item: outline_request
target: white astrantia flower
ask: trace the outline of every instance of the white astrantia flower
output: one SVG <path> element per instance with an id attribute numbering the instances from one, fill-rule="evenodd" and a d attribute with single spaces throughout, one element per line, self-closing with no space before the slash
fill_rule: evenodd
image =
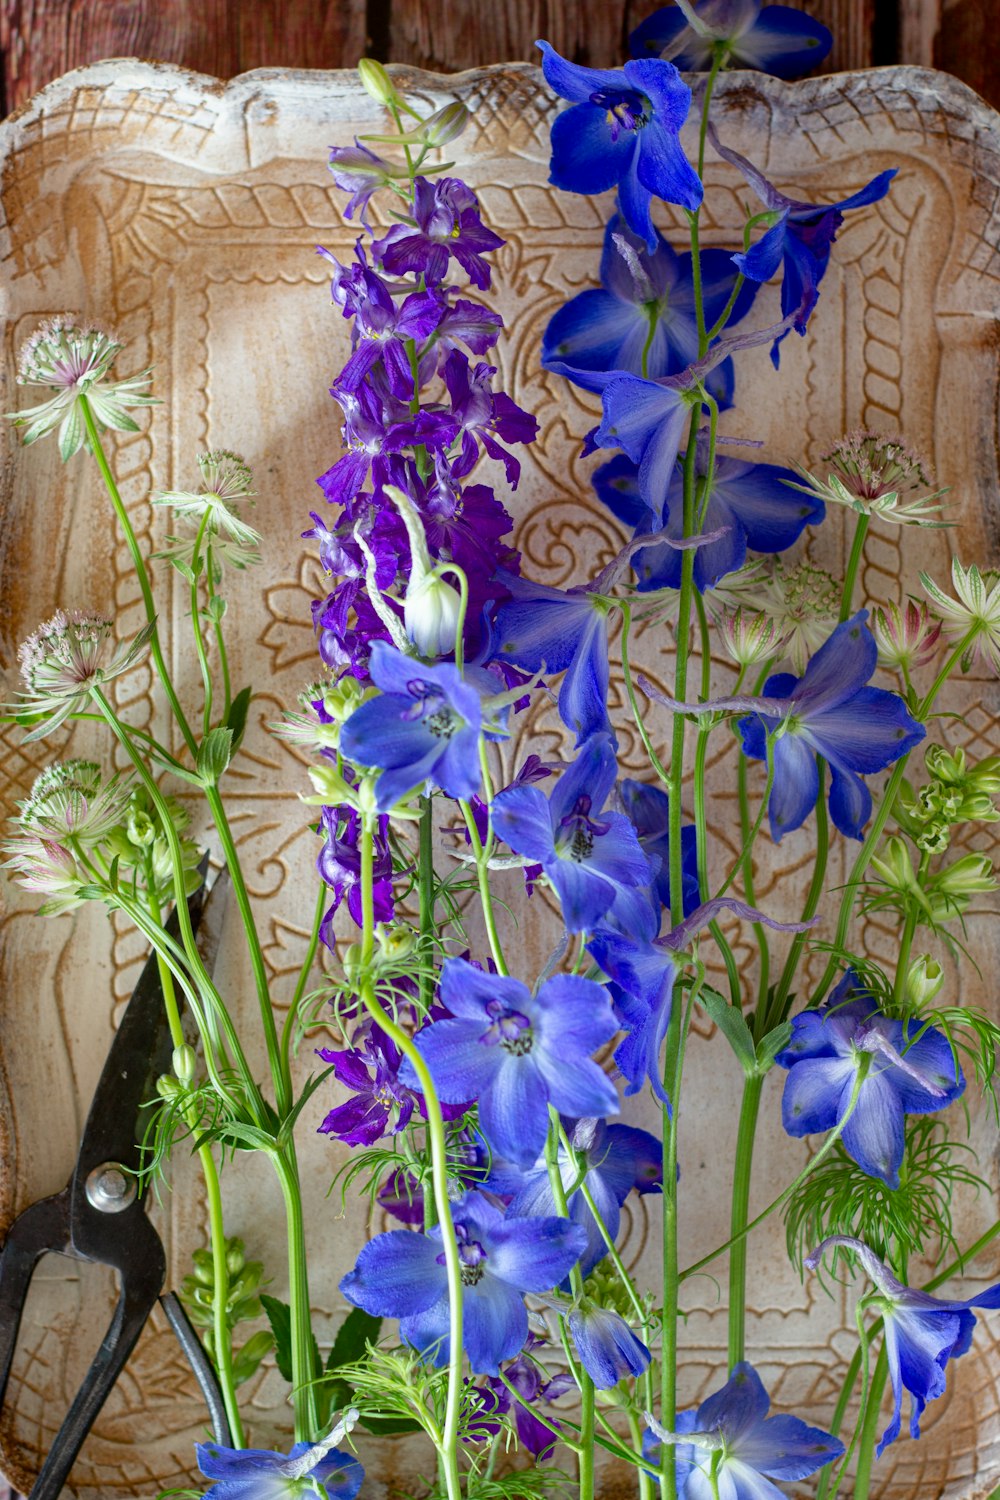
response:
<path id="1" fill-rule="evenodd" d="M 26 690 L 12 708 L 17 714 L 45 715 L 45 719 L 25 736 L 26 742 L 40 738 L 61 725 L 71 713 L 85 705 L 93 688 L 129 670 L 146 650 L 154 627 L 148 622 L 133 640 L 115 644 L 113 622 L 105 616 L 92 612 L 59 610 L 18 647 L 19 665 Z"/>
<path id="2" fill-rule="evenodd" d="M 23 345 L 18 358 L 17 384 L 42 386 L 55 394 L 39 406 L 5 414 L 16 426 L 25 428 L 22 441 L 28 446 L 58 427 L 60 455 L 64 462 L 74 455 L 88 440 L 78 398 L 85 395 L 99 430 L 139 431 L 137 424 L 126 408 L 154 405 L 157 400 L 142 389 L 149 385 L 150 369 L 122 381 L 107 381 L 112 363 L 123 346 L 114 336 L 76 314 L 66 313 L 47 319 Z"/>
<path id="3" fill-rule="evenodd" d="M 956 556 L 952 561 L 952 583 L 957 598 L 951 598 L 926 574 L 920 573 L 920 580 L 942 622 L 944 634 L 950 640 L 968 640 L 961 659 L 962 672 L 967 672 L 976 661 L 982 661 L 995 675 L 1000 675 L 1000 570 L 980 570 L 974 563 L 965 568 Z"/>
<path id="4" fill-rule="evenodd" d="M 254 496 L 252 470 L 240 456 L 228 450 L 218 449 L 200 455 L 197 460 L 204 487 L 198 491 L 170 491 L 157 493 L 152 500 L 153 505 L 168 506 L 178 515 L 188 517 L 200 527 L 205 524 L 206 541 L 214 543 L 215 537 L 227 537 L 243 548 L 255 548 L 261 535 L 241 519 L 234 508 L 234 503 L 246 501 Z"/>
<path id="5" fill-rule="evenodd" d="M 82 904 L 84 898 L 80 893 L 82 888 L 90 883 L 88 877 L 78 869 L 75 859 L 68 849 L 58 841 L 39 837 L 4 842 L 3 849 L 10 857 L 4 861 L 5 867 L 13 871 L 15 880 L 26 890 L 42 894 L 47 898 L 40 909 L 41 915 L 58 915 L 71 910 Z"/>
<path id="6" fill-rule="evenodd" d="M 936 487 L 929 465 L 900 439 L 863 429 L 850 433 L 823 456 L 823 462 L 831 466 L 825 483 L 801 466 L 794 466 L 807 483 L 790 486 L 830 503 L 850 507 L 858 513 L 901 525 L 939 526 L 946 524 L 936 519 L 942 508 L 937 502 L 946 491 Z"/>
<path id="7" fill-rule="evenodd" d="M 29 797 L 21 803 L 17 822 L 26 834 L 63 841 L 71 837 L 80 845 L 87 847 L 98 843 L 127 819 L 134 784 L 130 777 L 117 773 L 106 782 L 100 766 L 90 761 L 75 759 L 47 767 L 35 780 Z"/>
<path id="8" fill-rule="evenodd" d="M 801 677 L 811 655 L 826 641 L 838 623 L 840 604 L 840 587 L 828 573 L 803 562 L 792 566 L 777 557 L 771 564 L 759 559 L 725 578 L 711 592 L 713 606 L 766 617 L 773 624 L 777 637 L 783 642 L 782 655 L 790 660 L 794 673 Z"/>

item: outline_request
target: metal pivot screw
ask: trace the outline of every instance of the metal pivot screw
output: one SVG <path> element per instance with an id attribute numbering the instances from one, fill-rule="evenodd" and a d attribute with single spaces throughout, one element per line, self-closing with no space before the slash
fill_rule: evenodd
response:
<path id="1" fill-rule="evenodd" d="M 88 1174 L 85 1185 L 86 1198 L 94 1208 L 104 1213 L 118 1213 L 130 1206 L 137 1196 L 136 1179 L 116 1162 L 105 1162 L 96 1167 Z"/>

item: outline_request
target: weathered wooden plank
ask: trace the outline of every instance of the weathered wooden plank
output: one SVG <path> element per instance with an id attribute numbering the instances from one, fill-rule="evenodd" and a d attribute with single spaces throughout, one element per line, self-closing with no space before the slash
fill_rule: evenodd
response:
<path id="1" fill-rule="evenodd" d="M 933 44 L 933 63 L 936 67 L 955 74 L 979 93 L 988 102 L 1000 109 L 1000 50 L 997 45 L 1000 10 L 995 0 L 987 0 L 983 3 L 972 3 L 968 0 L 942 0 L 940 20 Z"/>
<path id="2" fill-rule="evenodd" d="M 134 56 L 173 62 L 223 79 L 260 66 L 292 66 L 322 68 L 353 66 L 366 47 L 365 0 L 254 0 L 71 0 L 0 0 L 0 51 L 2 55 L 7 109 L 17 108 L 48 81 L 73 67 L 111 56 Z"/>

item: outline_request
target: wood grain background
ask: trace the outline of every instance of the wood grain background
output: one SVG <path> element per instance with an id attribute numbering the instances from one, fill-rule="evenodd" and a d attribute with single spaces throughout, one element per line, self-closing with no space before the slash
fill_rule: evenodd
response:
<path id="1" fill-rule="evenodd" d="M 352 67 L 361 55 L 448 72 L 505 60 L 534 60 L 534 39 L 545 35 L 561 53 L 588 65 L 609 66 L 623 57 L 627 33 L 657 6 L 657 0 L 0 0 L 0 116 L 21 106 L 48 81 L 71 68 L 107 57 L 134 56 L 177 63 L 224 79 L 247 70 L 267 66 Z M 967 82 L 995 106 L 1000 107 L 1000 0 L 789 0 L 830 26 L 836 39 L 826 72 L 904 62 L 944 69 Z"/>

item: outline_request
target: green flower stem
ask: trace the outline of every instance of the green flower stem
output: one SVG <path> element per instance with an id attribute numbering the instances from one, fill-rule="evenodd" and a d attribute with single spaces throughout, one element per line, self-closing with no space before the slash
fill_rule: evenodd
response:
<path id="1" fill-rule="evenodd" d="M 460 1257 L 448 1190 L 447 1142 L 441 1107 L 431 1073 L 409 1035 L 401 1029 L 378 999 L 372 975 L 374 948 L 374 814 L 363 814 L 360 881 L 362 904 L 362 934 L 359 995 L 366 1010 L 413 1065 L 425 1102 L 432 1171 L 432 1191 L 441 1232 L 447 1277 L 449 1308 L 449 1373 L 445 1417 L 439 1450 L 448 1500 L 461 1500 L 461 1480 L 458 1462 L 459 1427 L 463 1382 L 463 1288 Z"/>
<path id="2" fill-rule="evenodd" d="M 863 556 L 865 543 L 870 523 L 870 516 L 862 513 L 858 518 L 843 584 L 839 617 L 841 624 L 851 616 L 854 590 L 857 577 Z"/>
<path id="3" fill-rule="evenodd" d="M 763 798 L 757 818 L 751 826 L 748 787 L 748 759 L 740 750 L 737 769 L 737 786 L 742 846 L 741 858 L 745 899 L 752 906 L 756 907 L 755 883 L 753 869 L 753 848 L 766 806 L 767 798 Z M 759 968 L 757 1014 L 761 1015 L 766 1008 L 769 988 L 770 962 L 770 949 L 768 937 L 762 924 L 754 922 L 753 929 L 758 946 Z M 768 772 L 773 778 L 773 756 L 768 756 Z"/>
<path id="4" fill-rule="evenodd" d="M 581 1173 L 575 1189 L 581 1192 L 605 1243 L 608 1255 L 640 1321 L 646 1326 L 646 1311 L 637 1293 L 633 1282 L 600 1213 L 586 1179 L 586 1170 Z M 575 1158 L 574 1149 L 560 1120 L 558 1127 L 559 1140 L 571 1161 Z"/>
<path id="5" fill-rule="evenodd" d="M 711 726 L 705 723 L 703 715 L 699 720 L 695 755 L 694 778 L 694 811 L 697 859 L 700 898 L 703 903 L 709 899 L 707 867 L 707 814 L 705 780 L 708 742 Z M 703 597 L 696 590 L 694 599 L 698 616 L 701 660 L 701 699 L 706 702 L 711 697 L 711 664 L 709 628 Z M 717 920 L 713 920 L 708 926 L 726 967 L 732 1005 L 741 1006 L 741 990 L 738 970 L 733 952 Z"/>
<path id="6" fill-rule="evenodd" d="M 174 718 L 192 756 L 197 757 L 197 745 L 176 693 L 163 654 L 158 633 L 156 611 L 145 563 L 138 542 L 104 451 L 88 398 L 81 393 L 77 399 L 87 432 L 90 447 L 110 498 L 132 558 L 137 580 L 141 589 L 146 617 L 153 626 L 150 647 L 159 678 L 169 701 Z"/>
<path id="7" fill-rule="evenodd" d="M 829 1429 L 831 1436 L 838 1437 L 861 1368 L 862 1358 L 862 1351 L 860 1345 L 851 1358 Z M 820 1479 L 816 1500 L 827 1500 L 828 1495 L 833 1478 L 833 1467 L 829 1466 L 824 1471 Z M 873 1336 L 881 1325 L 880 1321 L 872 1330 Z"/>
<path id="8" fill-rule="evenodd" d="M 222 621 L 213 617 L 213 628 L 223 685 L 224 701 L 223 720 L 228 719 L 232 701 L 231 675 Z M 214 563 L 211 544 L 206 548 L 206 588 L 209 604 L 213 604 L 217 596 L 213 577 Z"/>
<path id="9" fill-rule="evenodd" d="M 725 307 L 717 320 L 707 332 L 706 337 L 709 344 L 721 332 L 728 322 L 729 317 L 741 292 L 746 278 L 741 271 L 736 278 L 732 292 Z"/>
<path id="10" fill-rule="evenodd" d="M 581 1398 L 581 1417 L 578 1479 L 580 1500 L 594 1500 L 594 1450 L 595 1390 L 593 1382 L 583 1369 L 576 1372 Z M 549 1108 L 550 1122 L 545 1151 L 549 1180 L 557 1212 L 564 1219 L 570 1218 L 567 1196 L 562 1179 L 559 1160 L 560 1135 L 563 1134 L 558 1111 L 550 1103 Z M 583 1296 L 583 1278 L 577 1261 L 570 1272 L 570 1285 L 575 1300 Z M 570 1160 L 574 1152 L 569 1147 Z"/>
<path id="11" fill-rule="evenodd" d="M 282 1191 L 285 1208 L 288 1253 L 289 1295 L 291 1319 L 292 1398 L 293 1402 L 295 1440 L 313 1443 L 320 1438 L 316 1393 L 316 1378 L 319 1372 L 314 1367 L 314 1349 L 309 1299 L 307 1266 L 301 1196 L 298 1173 L 293 1150 L 287 1148 L 269 1153 Z"/>
<path id="12" fill-rule="evenodd" d="M 824 890 L 829 851 L 829 827 L 825 785 L 826 775 L 826 761 L 821 757 L 817 757 L 818 793 L 815 811 L 816 823 L 816 855 L 811 882 L 802 914 L 802 922 L 808 922 L 815 915 Z M 806 930 L 794 935 L 774 998 L 773 1004 L 767 1007 L 761 1036 L 786 1018 L 789 994 L 808 935 Z"/>
<path id="13" fill-rule="evenodd" d="M 735 1235 L 696 1262 L 679 1273 L 678 1280 L 682 1282 L 703 1269 L 758 1227 L 790 1197 L 807 1177 L 826 1159 L 844 1130 L 856 1107 L 862 1085 L 871 1066 L 871 1053 L 860 1056 L 847 1110 L 843 1117 L 829 1134 L 821 1147 L 794 1179 L 768 1206 Z M 753 1140 L 744 1141 L 742 1136 L 737 1146 L 737 1171 L 741 1170 L 739 1157 L 741 1153 L 752 1154 Z"/>
<path id="14" fill-rule="evenodd" d="M 627 696 L 635 724 L 652 766 L 661 782 L 669 788 L 670 776 L 653 744 L 646 727 L 636 694 L 630 660 L 630 636 L 632 620 L 631 604 L 628 600 L 619 601 L 623 619 L 621 645 L 623 672 Z"/>
<path id="15" fill-rule="evenodd" d="M 421 814 L 418 832 L 418 880 L 420 955 L 420 971 L 419 982 L 421 1001 L 425 1009 L 429 1011 L 434 999 L 434 981 L 433 961 L 437 937 L 435 910 L 435 875 L 433 857 L 433 796 L 422 796 L 421 801 Z"/>
<path id="16" fill-rule="evenodd" d="M 733 1177 L 731 1219 L 731 1247 L 729 1268 L 728 1339 L 728 1363 L 730 1370 L 745 1357 L 747 1252 L 748 1246 L 747 1230 L 754 1141 L 765 1075 L 755 1074 L 745 1080 L 738 1127 Z"/>
<path id="17" fill-rule="evenodd" d="M 271 1072 L 277 1110 L 283 1119 L 292 1106 L 292 1087 L 286 1059 L 280 1045 L 263 954 L 237 848 L 231 830 L 223 802 L 217 786 L 205 785 L 205 796 L 218 834 L 223 855 L 230 874 L 234 893 L 240 913 L 250 959 Z"/>
<path id="18" fill-rule="evenodd" d="M 884 1340 L 883 1341 L 865 1400 L 863 1423 L 861 1428 L 855 1477 L 854 1500 L 868 1500 L 880 1414 L 882 1396 L 888 1376 L 888 1360 Z"/>
<path id="19" fill-rule="evenodd" d="M 319 936 L 327 898 L 327 889 L 324 883 L 319 882 L 311 932 L 306 952 L 301 965 L 292 999 L 282 1028 L 280 1046 L 283 1072 L 290 1077 L 290 1058 L 293 1034 L 300 1006 L 319 945 Z"/>
<path id="20" fill-rule="evenodd" d="M 200 551 L 208 525 L 210 512 L 206 511 L 200 523 L 194 544 L 192 560 L 192 577 L 190 583 L 190 607 L 193 637 L 203 683 L 203 737 L 208 735 L 211 726 L 213 699 L 213 680 L 201 626 L 198 581 L 198 571 L 200 559 Z"/>
<path id="21" fill-rule="evenodd" d="M 654 1494 L 653 1484 L 648 1469 L 644 1466 L 637 1466 L 637 1472 L 639 1495 L 639 1500 L 653 1500 Z M 643 1434 L 637 1414 L 632 1410 L 628 1408 L 627 1417 L 630 1437 L 633 1449 L 641 1454 Z"/>
<path id="22" fill-rule="evenodd" d="M 181 763 L 162 746 L 151 733 L 136 726 L 129 726 L 129 734 L 134 739 L 138 738 L 146 744 L 153 759 L 160 762 L 166 770 L 183 770 Z M 76 721 L 105 722 L 103 714 L 84 711 L 76 711 L 67 716 L 69 720 Z M 12 715 L 0 715 L 0 723 L 17 723 L 19 718 Z"/>
<path id="23" fill-rule="evenodd" d="M 901 937 L 893 990 L 893 1002 L 896 1007 L 903 1007 L 906 997 L 906 983 L 911 951 L 918 919 L 918 909 L 915 901 L 910 901 L 908 908 Z M 921 854 L 917 877 L 918 884 L 922 890 L 930 863 L 930 855 L 926 851 Z"/>
<path id="24" fill-rule="evenodd" d="M 116 738 L 130 758 L 158 814 L 170 852 L 173 870 L 175 904 L 186 961 L 200 993 L 206 999 L 205 1016 L 212 1044 L 218 1046 L 214 1023 L 216 1019 L 221 1023 L 229 1048 L 246 1092 L 246 1097 L 259 1123 L 265 1116 L 262 1099 L 243 1051 L 232 1019 L 202 960 L 196 943 L 188 906 L 180 842 L 162 794 L 115 712 L 99 687 L 91 687 L 91 695 Z M 222 1095 L 234 1102 L 228 1090 L 221 1088 Z"/>
<path id="25" fill-rule="evenodd" d="M 491 952 L 499 974 L 506 977 L 509 973 L 500 943 L 489 880 L 488 864 L 470 804 L 460 800 L 459 805 L 462 811 L 476 864 L 478 884 L 482 910 Z"/>

